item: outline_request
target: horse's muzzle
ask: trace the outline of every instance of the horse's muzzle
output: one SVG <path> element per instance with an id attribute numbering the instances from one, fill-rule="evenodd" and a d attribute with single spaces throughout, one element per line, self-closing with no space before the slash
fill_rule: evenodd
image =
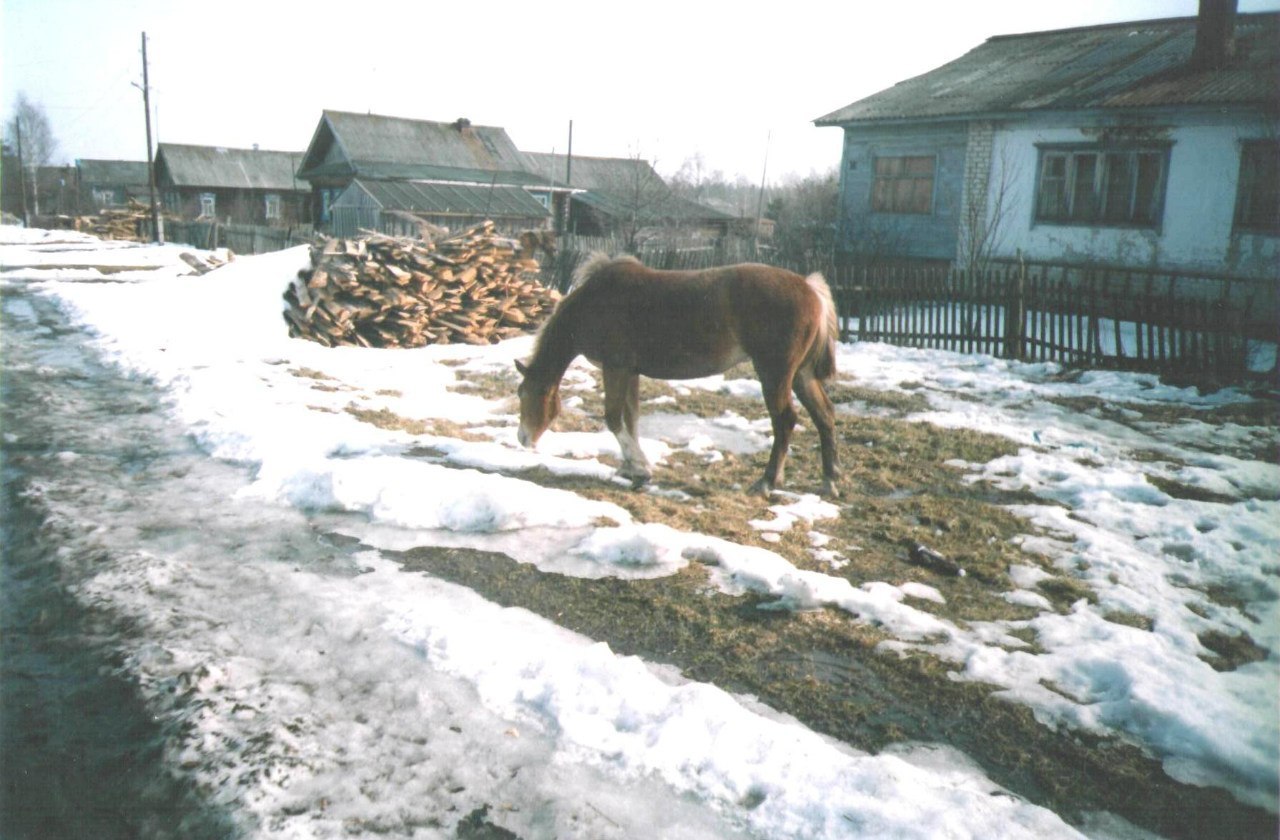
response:
<path id="1" fill-rule="evenodd" d="M 523 425 L 518 430 L 517 438 L 521 446 L 528 448 L 532 447 L 534 442 Z"/>

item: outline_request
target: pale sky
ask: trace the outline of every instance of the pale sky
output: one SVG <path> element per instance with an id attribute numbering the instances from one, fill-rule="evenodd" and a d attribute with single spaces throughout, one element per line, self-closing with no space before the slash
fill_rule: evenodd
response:
<path id="1" fill-rule="evenodd" d="M 766 4 L 656 0 L 632 4 L 524 0 L 310 3 L 236 0 L 0 0 L 0 115 L 9 120 L 19 91 L 44 107 L 61 148 L 56 164 L 86 158 L 143 160 L 146 150 L 141 85 L 141 34 L 146 31 L 158 141 L 303 151 L 325 109 L 503 126 L 522 151 L 565 152 L 572 119 L 574 155 L 643 156 L 667 176 L 696 154 L 707 169 L 758 182 L 767 162 L 768 180 L 830 169 L 839 161 L 841 130 L 813 127 L 814 118 L 952 60 L 994 35 L 1196 14 L 1198 0 L 992 0 L 860 3 L 836 0 L 788 0 Z M 1240 0 L 1241 12 L 1277 10 L 1280 0 Z"/>

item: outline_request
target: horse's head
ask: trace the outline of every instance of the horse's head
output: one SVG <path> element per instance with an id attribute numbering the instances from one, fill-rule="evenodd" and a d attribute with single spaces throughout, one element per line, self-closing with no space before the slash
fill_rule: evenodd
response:
<path id="1" fill-rule="evenodd" d="M 535 446 L 538 440 L 559 413 L 561 407 L 559 378 L 552 381 L 546 381 L 530 375 L 529 367 L 517 360 L 516 366 L 523 378 L 517 392 L 520 402 L 520 423 L 518 437 L 520 444 L 527 447 Z"/>

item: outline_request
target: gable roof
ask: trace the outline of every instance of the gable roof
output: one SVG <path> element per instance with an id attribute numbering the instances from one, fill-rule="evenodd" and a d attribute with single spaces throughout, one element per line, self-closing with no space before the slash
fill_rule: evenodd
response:
<path id="1" fill-rule="evenodd" d="M 1189 63 L 1195 43 L 1197 17 L 1187 17 L 995 37 L 956 60 L 814 120 L 819 127 L 868 121 L 933 119 L 1054 109 L 1121 108 L 1200 105 L 1211 106 L 1259 106 L 1274 110 L 1280 107 L 1280 13 L 1238 14 L 1235 24 L 1235 56 L 1222 69 L 1194 69 Z"/>
<path id="2" fill-rule="evenodd" d="M 560 184 L 569 176 L 574 199 L 607 215 L 623 217 L 638 212 L 643 221 L 724 221 L 733 217 L 717 209 L 685 199 L 675 194 L 648 161 L 636 158 L 572 157 L 572 173 L 567 172 L 568 157 L 562 154 L 525 152 L 531 170 L 540 175 L 543 183 L 553 179 Z"/>
<path id="3" fill-rule="evenodd" d="M 283 191 L 297 191 L 305 189 L 295 176 L 296 168 L 302 153 L 290 152 L 187 145 L 160 143 L 157 152 L 157 169 L 163 169 L 172 184 L 179 187 L 225 188 Z"/>
<path id="4" fill-rule="evenodd" d="M 460 119 L 451 123 L 325 110 L 300 165 L 301 177 L 328 174 L 357 174 L 369 177 L 433 177 L 420 171 L 423 167 L 493 172 L 525 172 L 527 166 L 524 157 L 501 127 L 471 125 L 469 121 Z M 395 175 L 377 175 L 374 170 L 393 171 Z"/>
<path id="5" fill-rule="evenodd" d="M 571 174 L 571 187 L 596 191 L 616 191 L 634 189 L 638 179 L 643 188 L 663 189 L 667 186 L 648 161 L 636 158 L 591 157 L 573 156 L 571 173 L 568 173 L 568 156 L 563 154 L 526 152 L 529 170 L 543 178 L 543 183 L 552 178 L 562 185 Z"/>
<path id="6" fill-rule="evenodd" d="M 149 185 L 148 167 L 146 161 L 99 160 L 95 159 L 78 159 L 76 164 L 81 184 L 87 186 L 140 186 L 146 189 Z"/>

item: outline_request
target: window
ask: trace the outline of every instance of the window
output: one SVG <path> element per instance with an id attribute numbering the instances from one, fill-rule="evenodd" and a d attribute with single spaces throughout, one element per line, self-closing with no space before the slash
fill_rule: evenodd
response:
<path id="1" fill-rule="evenodd" d="M 340 190 L 325 188 L 320 190 L 320 197 L 321 201 L 320 212 L 320 217 L 322 222 L 330 222 L 332 205 L 338 196 Z"/>
<path id="2" fill-rule="evenodd" d="M 1108 148 L 1090 146 L 1074 148 L 1046 147 L 1041 149 L 1035 219 L 1039 222 L 1070 223 L 1100 226 L 1119 226 L 1156 227 L 1161 220 L 1168 153 L 1167 147 Z"/>
<path id="3" fill-rule="evenodd" d="M 211 218 L 216 216 L 216 197 L 214 193 L 201 193 L 200 196 L 201 217 L 207 217 Z"/>
<path id="4" fill-rule="evenodd" d="M 281 219 L 281 198 L 279 194 L 267 194 L 265 197 L 265 218 L 269 220 Z"/>
<path id="5" fill-rule="evenodd" d="M 928 214 L 932 212 L 932 204 L 936 158 L 932 156 L 908 156 L 904 157 L 876 157 L 874 161 L 874 175 L 872 195 L 872 211 L 880 213 L 905 214 Z"/>
<path id="6" fill-rule="evenodd" d="M 1280 234 L 1280 146 L 1280 141 L 1246 141 L 1242 148 L 1235 223 L 1238 229 L 1275 234 Z"/>

